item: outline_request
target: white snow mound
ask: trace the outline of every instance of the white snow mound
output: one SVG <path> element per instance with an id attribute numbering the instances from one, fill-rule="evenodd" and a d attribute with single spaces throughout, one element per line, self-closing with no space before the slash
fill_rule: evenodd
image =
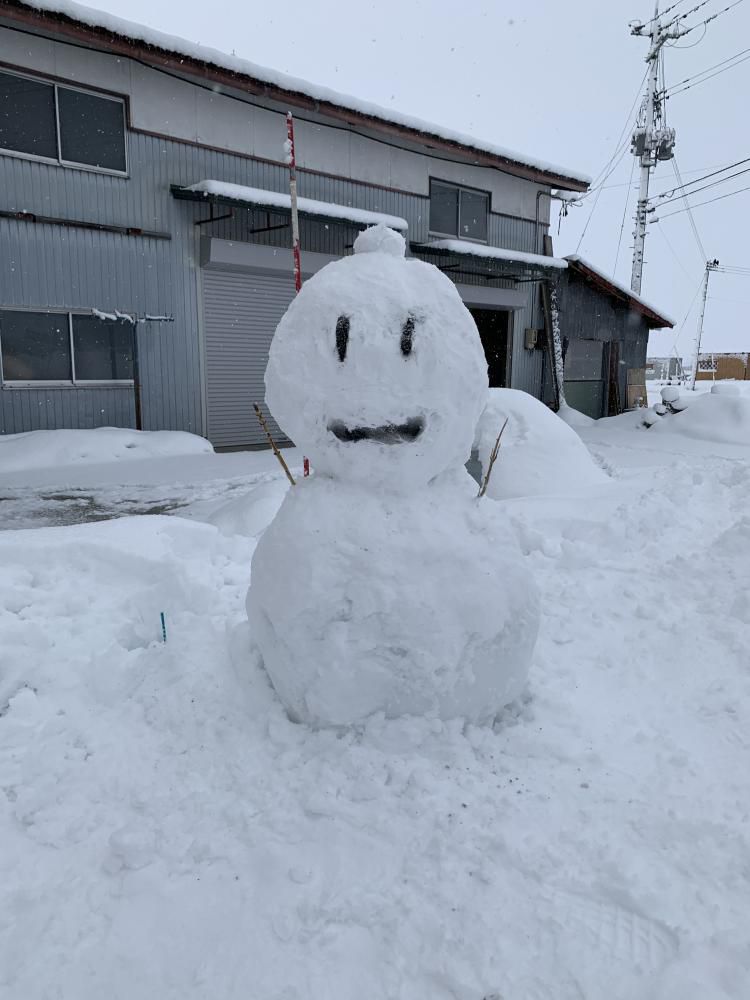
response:
<path id="1" fill-rule="evenodd" d="M 381 711 L 387 717 L 428 715 L 487 723 L 523 691 L 538 630 L 539 608 L 537 592 L 510 529 L 493 515 L 491 505 L 468 498 L 464 490 L 427 487 L 411 495 L 383 494 L 365 487 L 313 476 L 289 490 L 278 515 L 261 537 L 253 557 L 248 612 L 252 633 L 274 687 L 294 720 L 317 724 L 350 725 Z"/>
<path id="2" fill-rule="evenodd" d="M 489 482 L 487 496 L 496 499 L 575 492 L 607 482 L 607 476 L 595 464 L 588 450 L 575 431 L 541 402 L 526 392 L 504 388 L 489 389 L 489 399 L 477 425 L 475 445 L 484 476 L 498 434 L 507 418 L 508 422 L 503 432 L 499 451 Z"/>
<path id="3" fill-rule="evenodd" d="M 10 435 L 0 435 L 0 473 L 5 473 L 66 466 L 95 464 L 147 458 L 181 456 L 213 453 L 213 447 L 207 440 L 191 433 L 176 431 L 140 431 L 110 427 L 92 429 L 74 429 L 42 430 Z"/>
<path id="4" fill-rule="evenodd" d="M 684 411 L 658 422 L 651 428 L 652 432 L 678 434 L 699 440 L 750 446 L 750 396 L 746 395 L 708 392 L 695 398 Z"/>

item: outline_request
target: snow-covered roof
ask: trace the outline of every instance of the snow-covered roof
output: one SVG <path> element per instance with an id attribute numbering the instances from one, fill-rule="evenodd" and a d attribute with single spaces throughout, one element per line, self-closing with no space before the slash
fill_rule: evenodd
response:
<path id="1" fill-rule="evenodd" d="M 629 301 L 631 307 L 640 312 L 652 321 L 652 325 L 658 327 L 674 327 L 675 321 L 649 302 L 577 254 L 568 255 L 564 258 L 576 269 L 585 273 L 607 289 L 610 293 L 614 293 L 617 298 L 623 298 Z"/>
<path id="2" fill-rule="evenodd" d="M 240 202 L 256 206 L 282 210 L 286 212 L 291 211 L 291 197 L 289 193 L 281 193 L 210 179 L 205 179 L 179 190 L 233 202 Z M 299 212 L 304 215 L 319 216 L 331 219 L 338 219 L 360 225 L 370 226 L 382 224 L 390 228 L 404 232 L 408 229 L 408 222 L 403 218 L 348 206 L 300 197 L 297 202 Z"/>
<path id="3" fill-rule="evenodd" d="M 420 244 L 420 248 L 425 251 L 449 252 L 453 254 L 470 256 L 550 268 L 565 269 L 567 265 L 566 260 L 555 257 L 501 248 L 454 239 L 440 239 Z"/>
<path id="4" fill-rule="evenodd" d="M 46 15 L 55 15 L 58 27 L 64 26 L 63 18 L 101 31 L 102 44 L 110 46 L 118 38 L 180 56 L 178 68 L 189 75 L 191 63 L 199 64 L 203 74 L 212 68 L 265 85 L 269 97 L 299 105 L 301 96 L 314 104 L 325 115 L 337 109 L 366 120 L 362 123 L 376 129 L 379 123 L 387 123 L 403 134 L 422 141 L 431 138 L 448 144 L 463 153 L 473 153 L 498 162 L 486 164 L 516 172 L 540 174 L 539 179 L 562 188 L 585 191 L 591 180 L 589 176 L 539 158 L 522 154 L 482 139 L 344 94 L 228 54 L 68 0 L 3 0 L 3 14 L 12 16 L 13 9 L 31 9 Z"/>

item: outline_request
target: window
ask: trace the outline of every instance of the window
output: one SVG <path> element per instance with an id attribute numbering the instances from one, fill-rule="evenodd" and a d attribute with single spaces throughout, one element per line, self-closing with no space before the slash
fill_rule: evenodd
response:
<path id="1" fill-rule="evenodd" d="M 73 346 L 76 381 L 86 381 L 133 380 L 133 326 L 129 322 L 102 320 L 95 316 L 81 315 L 72 315 Z"/>
<path id="2" fill-rule="evenodd" d="M 0 150 L 124 174 L 127 168 L 126 159 L 124 104 L 122 100 L 0 71 Z"/>
<path id="3" fill-rule="evenodd" d="M 15 310 L 0 310 L 0 357 L 3 383 L 58 383 L 77 384 L 91 382 L 128 382 L 133 380 L 133 325 L 125 321 L 102 319 L 93 315 L 62 312 L 38 312 Z"/>
<path id="4" fill-rule="evenodd" d="M 433 180 L 430 185 L 430 231 L 436 234 L 483 242 L 487 242 L 489 205 L 489 193 L 464 188 Z"/>

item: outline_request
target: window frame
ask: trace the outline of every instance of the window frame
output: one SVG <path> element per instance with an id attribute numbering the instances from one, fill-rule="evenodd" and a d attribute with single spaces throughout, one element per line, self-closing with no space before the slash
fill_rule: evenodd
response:
<path id="1" fill-rule="evenodd" d="M 73 332 L 73 316 L 91 316 L 93 311 L 80 308 L 69 309 L 53 307 L 49 308 L 2 305 L 0 309 L 0 318 L 4 312 L 22 312 L 49 315 L 67 315 L 68 339 L 71 364 L 71 380 L 9 380 L 4 377 L 1 332 L 0 333 L 0 388 L 5 389 L 64 388 L 68 389 L 83 388 L 134 387 L 134 379 L 85 380 L 76 378 L 74 337 Z M 137 336 L 136 324 L 133 324 L 133 338 Z"/>
<path id="2" fill-rule="evenodd" d="M 435 237 L 461 240 L 470 243 L 475 243 L 481 245 L 489 245 L 489 217 L 492 213 L 492 195 L 490 191 L 432 176 L 429 179 L 429 194 L 430 208 L 432 201 L 432 190 L 433 184 L 437 184 L 454 189 L 458 192 L 457 207 L 458 212 L 457 225 L 457 233 L 446 233 L 432 228 L 432 214 L 430 209 L 430 218 L 428 226 L 428 234 Z M 482 239 L 461 235 L 461 191 L 484 195 L 487 199 L 487 239 Z"/>
<path id="3" fill-rule="evenodd" d="M 0 147 L 0 154 L 16 158 L 90 172 L 125 178 L 129 178 L 129 144 L 128 140 L 129 126 L 128 104 L 125 97 L 89 87 L 81 86 L 18 70 L 0 62 L 0 72 L 8 75 L 30 80 L 50 86 L 53 90 L 57 157 L 53 158 L 31 153 Z M 123 133 L 125 169 L 120 170 L 63 159 L 61 138 L 58 92 L 60 87 L 117 103 L 122 106 L 123 118 Z"/>

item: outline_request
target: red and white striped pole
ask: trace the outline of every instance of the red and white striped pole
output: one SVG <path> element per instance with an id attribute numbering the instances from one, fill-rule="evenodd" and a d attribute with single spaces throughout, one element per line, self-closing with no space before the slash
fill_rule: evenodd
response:
<path id="1" fill-rule="evenodd" d="M 296 165 L 294 130 L 294 122 L 292 112 L 287 112 L 286 120 L 287 128 L 287 142 L 286 147 L 290 173 L 291 222 L 292 228 L 292 244 L 295 290 L 298 294 L 302 286 L 301 263 L 297 198 Z M 308 477 L 310 469 L 308 457 L 303 457 L 303 476 Z"/>

